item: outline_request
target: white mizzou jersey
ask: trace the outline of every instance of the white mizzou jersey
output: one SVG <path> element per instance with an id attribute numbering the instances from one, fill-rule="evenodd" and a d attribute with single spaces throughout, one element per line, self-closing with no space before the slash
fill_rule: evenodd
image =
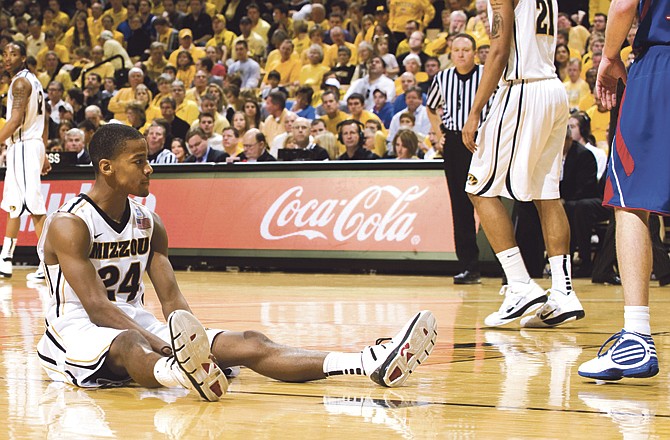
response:
<path id="1" fill-rule="evenodd" d="M 144 292 L 143 275 L 146 270 L 150 255 L 150 243 L 154 225 L 152 213 L 144 206 L 130 199 L 123 217 L 119 223 L 110 218 L 85 194 L 80 194 L 64 204 L 57 212 L 68 212 L 82 219 L 87 225 L 90 236 L 89 258 L 106 288 L 109 300 L 115 302 L 125 302 L 142 309 Z M 64 276 L 59 264 L 48 265 L 44 264 L 44 241 L 54 213 L 48 217 L 37 248 L 41 260 L 45 266 L 46 279 L 50 294 L 50 303 L 47 315 L 47 322 L 66 315 L 70 311 L 81 310 L 83 306 L 78 297 Z"/>
<path id="2" fill-rule="evenodd" d="M 558 6 L 556 0 L 519 0 L 514 10 L 514 23 L 510 54 L 508 61 L 502 76 L 502 81 L 512 81 L 526 79 L 538 79 L 555 78 L 556 74 L 554 62 L 554 56 L 556 45 Z M 489 2 L 488 9 L 492 32 L 496 24 L 491 7 Z"/>
<path id="3" fill-rule="evenodd" d="M 10 119 L 14 99 L 12 91 L 12 88 L 16 80 L 21 77 L 26 78 L 32 86 L 31 94 L 28 99 L 24 119 L 17 129 L 11 136 L 11 142 L 16 143 L 21 141 L 36 140 L 42 141 L 45 122 L 46 106 L 43 88 L 36 76 L 28 70 L 24 69 L 17 73 L 11 83 L 8 91 L 6 120 Z"/>

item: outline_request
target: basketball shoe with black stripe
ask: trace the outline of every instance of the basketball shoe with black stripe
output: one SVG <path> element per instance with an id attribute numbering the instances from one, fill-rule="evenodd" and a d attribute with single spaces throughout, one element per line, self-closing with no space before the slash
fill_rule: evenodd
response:
<path id="1" fill-rule="evenodd" d="M 12 266 L 13 262 L 12 257 L 4 256 L 0 256 L 0 277 L 7 278 L 11 278 L 12 276 L 12 271 L 13 267 Z"/>
<path id="2" fill-rule="evenodd" d="M 514 282 L 503 286 L 500 291 L 500 295 L 505 297 L 498 311 L 492 313 L 485 318 L 485 325 L 489 327 L 495 327 L 504 325 L 517 319 L 530 312 L 535 310 L 547 301 L 547 297 L 545 291 L 537 284 L 532 279 L 527 283 Z"/>
<path id="3" fill-rule="evenodd" d="M 432 312 L 426 310 L 418 313 L 388 342 L 380 343 L 383 339 L 378 340 L 377 345 L 365 347 L 362 352 L 362 364 L 365 372 L 375 383 L 387 387 L 397 387 L 402 385 L 413 371 L 428 358 L 436 343 L 437 331 L 437 325 L 436 320 Z"/>
<path id="4" fill-rule="evenodd" d="M 183 310 L 176 310 L 169 315 L 168 322 L 174 359 L 190 383 L 192 389 L 198 392 L 203 399 L 210 401 L 217 401 L 226 393 L 228 385 L 227 379 L 211 355 L 209 340 L 203 325 L 190 313 Z"/>
<path id="5" fill-rule="evenodd" d="M 584 377 L 607 381 L 615 381 L 624 378 L 646 378 L 655 376 L 659 371 L 657 355 L 654 342 L 651 336 L 627 331 L 623 329 L 609 338 L 601 347 L 596 358 L 582 364 L 578 370 L 578 374 Z M 613 343 L 606 352 L 602 352 L 612 341 Z"/>
<path id="6" fill-rule="evenodd" d="M 544 305 L 538 309 L 534 315 L 527 316 L 521 319 L 520 323 L 522 327 L 533 328 L 545 328 L 554 327 L 569 322 L 581 319 L 585 317 L 585 312 L 575 292 L 571 291 L 566 294 L 557 290 L 547 289 L 548 299 Z"/>

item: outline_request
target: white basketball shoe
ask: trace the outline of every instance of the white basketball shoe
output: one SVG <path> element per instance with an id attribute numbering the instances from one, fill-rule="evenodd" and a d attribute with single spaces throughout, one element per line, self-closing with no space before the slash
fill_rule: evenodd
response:
<path id="1" fill-rule="evenodd" d="M 548 289 L 548 299 L 544 305 L 533 315 L 522 318 L 520 323 L 522 327 L 535 328 L 543 328 L 554 327 L 569 322 L 581 319 L 585 317 L 585 312 L 575 292 L 572 291 L 567 294 L 553 289 Z"/>
<path id="2" fill-rule="evenodd" d="M 525 314 L 535 310 L 547 301 L 547 297 L 545 291 L 537 284 L 532 279 L 527 283 L 511 283 L 502 287 L 499 294 L 505 297 L 498 311 L 492 313 L 486 317 L 484 321 L 486 326 L 491 327 L 502 326 L 519 318 Z"/>
<path id="3" fill-rule="evenodd" d="M 437 325 L 436 320 L 432 312 L 426 310 L 418 313 L 406 323 L 399 333 L 388 342 L 380 343 L 383 339 L 378 340 L 376 345 L 366 347 L 362 352 L 362 364 L 365 372 L 375 383 L 387 387 L 397 387 L 402 385 L 413 371 L 428 358 L 436 343 L 437 331 Z"/>
<path id="4" fill-rule="evenodd" d="M 168 325 L 170 332 L 172 349 L 174 358 L 186 377 L 190 382 L 191 388 L 197 391 L 203 399 L 210 401 L 217 401 L 226 393 L 228 385 L 227 379 L 211 355 L 209 341 L 205 329 L 193 315 L 183 310 L 176 310 L 168 316 Z"/>
<path id="5" fill-rule="evenodd" d="M 41 265 L 38 267 L 35 272 L 30 273 L 26 275 L 26 279 L 29 281 L 34 282 L 41 282 L 45 281 L 45 273 L 43 270 Z"/>
<path id="6" fill-rule="evenodd" d="M 0 257 L 0 277 L 9 278 L 13 277 L 12 276 L 12 264 L 13 262 L 11 257 Z"/>

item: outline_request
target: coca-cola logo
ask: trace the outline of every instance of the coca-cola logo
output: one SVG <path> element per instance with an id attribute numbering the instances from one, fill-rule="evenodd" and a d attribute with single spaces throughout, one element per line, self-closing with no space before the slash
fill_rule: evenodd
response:
<path id="1" fill-rule="evenodd" d="M 391 185 L 374 185 L 363 190 L 350 199 L 326 199 L 322 201 L 315 198 L 308 200 L 301 199 L 304 191 L 303 186 L 295 186 L 287 190 L 274 201 L 263 217 L 260 228 L 261 236 L 267 240 L 279 240 L 291 237 L 302 236 L 311 240 L 332 238 L 340 242 L 351 240 L 364 241 L 371 239 L 377 241 L 400 242 L 408 238 L 412 232 L 417 213 L 410 211 L 410 204 L 428 193 L 428 186 L 422 189 L 416 185 L 403 190 Z M 414 235 L 411 239 L 413 244 L 417 244 L 420 238 Z"/>

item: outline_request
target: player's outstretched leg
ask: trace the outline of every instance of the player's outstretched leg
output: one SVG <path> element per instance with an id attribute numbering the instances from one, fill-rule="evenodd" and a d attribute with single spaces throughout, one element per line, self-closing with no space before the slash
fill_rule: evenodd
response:
<path id="1" fill-rule="evenodd" d="M 437 322 L 432 312 L 426 310 L 418 313 L 388 342 L 366 347 L 362 352 L 362 362 L 364 371 L 375 383 L 387 387 L 394 387 L 401 386 L 415 369 L 427 359 L 435 346 L 437 334 Z"/>
<path id="2" fill-rule="evenodd" d="M 192 388 L 198 392 L 203 399 L 210 401 L 218 401 L 225 393 L 228 386 L 227 380 L 210 353 L 210 344 L 204 328 L 198 320 L 189 312 L 182 310 L 176 310 L 168 316 L 168 326 L 170 331 L 171 343 L 174 358 L 186 377 L 190 381 Z"/>

